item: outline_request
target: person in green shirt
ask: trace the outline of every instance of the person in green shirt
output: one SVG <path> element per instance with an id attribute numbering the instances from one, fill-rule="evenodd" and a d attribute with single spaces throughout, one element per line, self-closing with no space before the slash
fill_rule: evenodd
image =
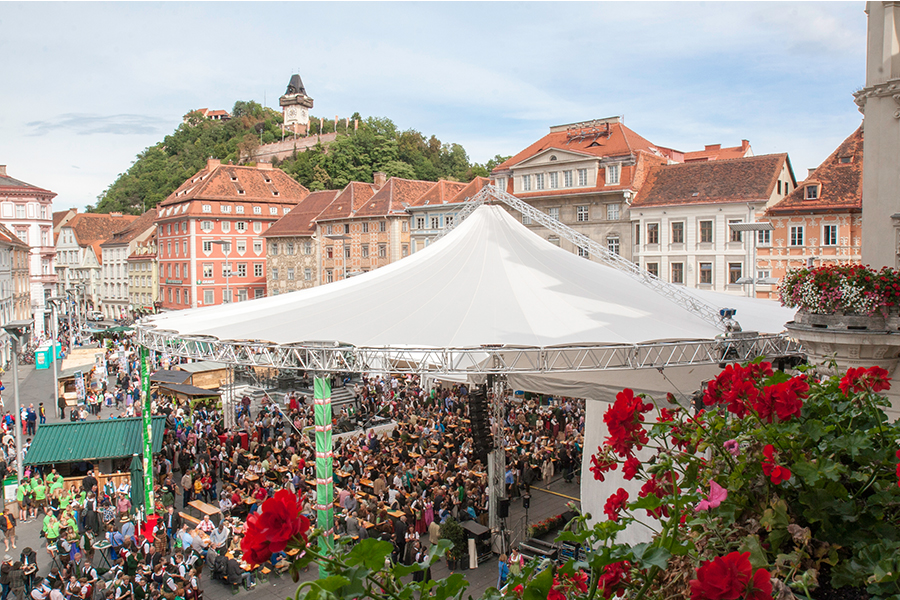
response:
<path id="1" fill-rule="evenodd" d="M 26 502 L 26 497 L 30 490 L 27 481 L 22 481 L 24 482 L 17 487 L 16 497 L 19 508 L 19 518 L 20 522 L 27 522 L 28 518 L 28 514 Z"/>
<path id="2" fill-rule="evenodd" d="M 32 482 L 32 491 L 34 492 L 35 504 L 35 509 L 42 512 L 47 505 L 47 487 L 43 481 L 38 478 L 34 478 Z"/>
<path id="3" fill-rule="evenodd" d="M 49 520 L 46 525 L 45 535 L 47 542 L 47 551 L 52 556 L 56 548 L 56 544 L 60 535 L 61 526 L 59 522 L 52 514 L 48 514 Z"/>

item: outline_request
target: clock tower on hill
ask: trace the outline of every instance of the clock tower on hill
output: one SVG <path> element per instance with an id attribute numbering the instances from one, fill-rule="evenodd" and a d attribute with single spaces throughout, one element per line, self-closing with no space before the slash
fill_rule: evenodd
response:
<path id="1" fill-rule="evenodd" d="M 308 132 L 309 120 L 309 109 L 313 107 L 313 99 L 307 95 L 299 74 L 292 75 L 285 94 L 280 98 L 279 103 L 283 110 L 283 129 L 298 135 L 304 135 Z"/>

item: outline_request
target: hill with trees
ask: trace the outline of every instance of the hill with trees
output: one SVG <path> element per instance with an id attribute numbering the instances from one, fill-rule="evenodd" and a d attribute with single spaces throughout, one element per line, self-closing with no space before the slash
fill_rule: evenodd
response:
<path id="1" fill-rule="evenodd" d="M 459 144 L 442 142 L 433 135 L 428 137 L 415 130 L 400 131 L 390 119 L 374 117 L 362 119 L 357 112 L 351 119 L 349 128 L 344 120 L 322 120 L 321 133 L 339 133 L 335 141 L 298 152 L 275 164 L 311 190 L 342 188 L 351 181 L 372 182 L 374 171 L 383 171 L 389 176 L 435 181 L 441 179 L 468 181 L 477 176 L 488 176 L 491 169 L 506 158 L 497 155 L 484 165 L 471 163 L 463 147 Z M 282 114 L 252 101 L 237 101 L 233 107 L 231 119 L 226 121 L 209 120 L 198 112 L 189 113 L 184 123 L 159 143 L 142 151 L 128 170 L 120 175 L 98 198 L 97 206 L 87 208 L 92 212 L 139 214 L 162 201 L 187 179 L 203 168 L 210 157 L 245 165 L 258 147 L 281 139 Z M 320 119 L 310 117 L 310 134 L 320 133 Z"/>

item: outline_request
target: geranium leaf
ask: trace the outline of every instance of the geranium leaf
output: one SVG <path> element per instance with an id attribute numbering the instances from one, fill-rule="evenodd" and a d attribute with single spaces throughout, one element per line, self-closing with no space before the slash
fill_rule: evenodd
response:
<path id="1" fill-rule="evenodd" d="M 750 562 L 754 569 L 763 568 L 768 565 L 768 560 L 765 551 L 762 547 L 758 536 L 754 535 L 751 535 L 744 538 L 740 547 L 740 552 L 750 552 Z"/>
<path id="2" fill-rule="evenodd" d="M 369 538 L 359 542 L 350 552 L 347 556 L 346 561 L 347 565 L 358 565 L 362 564 L 372 570 L 379 570 L 384 568 L 385 560 L 391 553 L 394 545 L 389 542 L 373 538 Z"/>
<path id="3" fill-rule="evenodd" d="M 316 581 L 314 584 L 323 590 L 330 592 L 334 592 L 339 589 L 350 583 L 350 579 L 346 577 L 337 575 L 333 575 Z"/>
<path id="4" fill-rule="evenodd" d="M 524 590 L 523 600 L 547 600 L 549 592 L 553 582 L 553 574 L 552 569 L 547 568 L 530 581 Z"/>
<path id="5" fill-rule="evenodd" d="M 642 560 L 645 565 L 655 566 L 664 571 L 667 567 L 668 561 L 672 554 L 667 549 L 659 547 L 652 547 L 643 554 Z"/>
<path id="6" fill-rule="evenodd" d="M 416 563 L 411 565 L 395 564 L 391 569 L 396 577 L 401 578 L 418 571 L 422 570 L 420 566 Z"/>

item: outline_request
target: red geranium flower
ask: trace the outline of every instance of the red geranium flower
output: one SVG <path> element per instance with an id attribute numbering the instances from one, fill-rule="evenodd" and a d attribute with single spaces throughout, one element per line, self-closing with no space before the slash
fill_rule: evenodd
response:
<path id="1" fill-rule="evenodd" d="M 614 596 L 622 596 L 625 592 L 625 585 L 630 581 L 630 577 L 629 573 L 630 565 L 629 561 L 619 561 L 605 566 L 598 579 L 598 590 L 604 599 L 608 599 Z"/>
<path id="2" fill-rule="evenodd" d="M 616 400 L 607 410 L 604 415 L 604 421 L 608 427 L 609 435 L 605 441 L 606 445 L 610 447 L 620 456 L 624 458 L 631 455 L 633 448 L 641 449 L 649 440 L 648 436 L 642 425 L 644 420 L 643 413 L 650 411 L 653 407 L 651 403 L 644 404 L 639 397 L 635 397 L 632 389 L 626 389 L 616 395 Z"/>
<path id="3" fill-rule="evenodd" d="M 874 366 L 867 369 L 862 367 L 858 368 L 850 368 L 842 378 L 839 385 L 842 392 L 846 395 L 866 391 L 878 392 L 890 389 L 890 378 L 886 370 L 878 366 Z"/>
<path id="4" fill-rule="evenodd" d="M 791 471 L 787 467 L 781 466 L 776 464 L 774 458 L 774 448 L 770 443 L 764 447 L 763 452 L 765 458 L 762 462 L 762 468 L 764 475 L 769 476 L 773 484 L 777 485 L 790 479 L 792 475 Z"/>
<path id="5" fill-rule="evenodd" d="M 604 474 L 609 471 L 617 469 L 618 463 L 616 460 L 608 458 L 608 457 L 600 453 L 591 456 L 592 465 L 590 468 L 594 476 L 595 480 L 601 481 L 605 481 Z M 602 453 L 602 448 L 599 449 Z"/>
<path id="6" fill-rule="evenodd" d="M 244 553 L 244 559 L 251 564 L 261 564 L 270 559 L 273 553 L 281 552 L 290 544 L 306 545 L 310 521 L 300 513 L 302 506 L 297 496 L 286 490 L 280 490 L 262 504 L 262 511 L 251 514 L 248 518 L 245 535 L 241 543 L 241 548 Z"/>
<path id="7" fill-rule="evenodd" d="M 746 367 L 736 364 L 728 365 L 715 379 L 708 384 L 704 397 L 704 405 L 727 404 L 727 410 L 740 418 L 745 417 L 749 411 L 749 407 L 760 395 L 759 385 L 763 378 L 772 375 L 771 363 L 750 363 Z"/>
<path id="8" fill-rule="evenodd" d="M 750 598 L 754 600 L 771 599 L 772 589 L 769 573 L 763 569 L 759 569 L 754 573 L 749 560 L 750 553 L 731 552 L 723 557 L 717 557 L 711 561 L 707 561 L 697 569 L 697 579 L 690 581 L 692 600 L 737 600 L 741 598 Z"/>
<path id="9" fill-rule="evenodd" d="M 607 500 L 604 507 L 604 512 L 611 521 L 618 521 L 620 512 L 624 509 L 629 497 L 627 491 L 620 487 L 617 492 L 610 496 Z"/>
<path id="10" fill-rule="evenodd" d="M 641 463 L 637 458 L 633 456 L 629 456 L 626 460 L 623 467 L 623 475 L 624 479 L 629 480 L 633 479 L 640 469 Z"/>
<path id="11" fill-rule="evenodd" d="M 771 423 L 776 415 L 781 422 L 787 421 L 794 417 L 800 417 L 803 400 L 810 389 L 804 374 L 784 382 L 768 386 L 765 390 L 763 395 L 754 402 L 753 407 L 757 412 L 762 420 Z"/>

